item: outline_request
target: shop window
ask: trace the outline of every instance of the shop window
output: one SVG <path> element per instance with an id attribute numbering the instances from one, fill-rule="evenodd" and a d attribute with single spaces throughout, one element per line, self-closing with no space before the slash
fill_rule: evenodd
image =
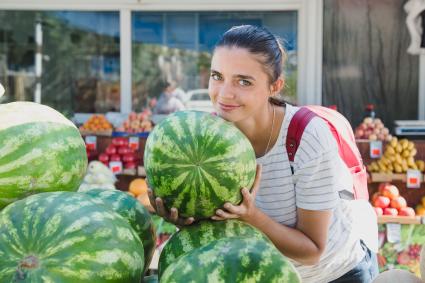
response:
<path id="1" fill-rule="evenodd" d="M 49 105 L 70 117 L 75 113 L 101 113 L 109 111 L 120 111 L 120 51 L 119 12 L 43 11 L 0 11 L 0 67 L 0 80 L 6 89 L 6 95 L 2 97 L 0 103 L 23 100 L 34 101 L 34 92 L 37 81 L 35 74 L 36 34 L 36 24 L 41 22 L 42 43 L 41 47 L 42 61 L 42 70 L 39 82 L 41 83 L 41 103 Z"/>
<path id="2" fill-rule="evenodd" d="M 134 111 L 140 111 L 147 107 L 152 107 L 166 86 L 166 82 L 171 82 L 178 90 L 178 96 L 184 104 L 188 105 L 191 94 L 198 91 L 202 92 L 208 88 L 211 54 L 213 47 L 220 35 L 232 26 L 246 24 L 265 26 L 272 32 L 280 37 L 283 41 L 288 54 L 288 60 L 284 70 L 286 86 L 281 95 L 286 99 L 293 102 L 297 102 L 297 91 L 296 87 L 297 75 L 297 11 L 269 12 L 241 12 L 132 12 L 132 107 Z"/>

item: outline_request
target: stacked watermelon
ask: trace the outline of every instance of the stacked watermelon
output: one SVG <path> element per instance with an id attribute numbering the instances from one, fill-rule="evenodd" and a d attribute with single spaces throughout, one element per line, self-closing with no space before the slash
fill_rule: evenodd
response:
<path id="1" fill-rule="evenodd" d="M 87 166 L 87 158 L 83 139 L 75 126 L 62 115 L 50 107 L 30 102 L 16 102 L 0 106 L 0 209 L 4 208 L 0 213 L 0 282 L 139 282 L 151 259 L 155 244 L 155 234 L 150 216 L 146 209 L 133 198 L 125 193 L 117 191 L 94 190 L 87 193 L 59 192 L 52 191 L 76 191 L 85 175 Z"/>
<path id="2" fill-rule="evenodd" d="M 221 238 L 238 237 L 244 236 L 268 241 L 268 238 L 258 230 L 252 226 L 238 220 L 216 221 L 211 221 L 205 220 L 200 222 L 183 228 L 173 235 L 164 247 L 160 256 L 158 268 L 159 274 L 161 276 L 165 269 L 174 262 L 181 256 Z"/>
<path id="3" fill-rule="evenodd" d="M 195 111 L 182 111 L 169 116 L 154 128 L 146 142 L 144 161 L 148 182 L 153 190 L 155 196 L 162 198 L 167 209 L 175 206 L 182 217 L 193 217 L 201 221 L 196 224 L 183 228 L 168 241 L 160 255 L 159 266 L 159 282 L 291 282 L 300 282 L 299 276 L 292 265 L 259 230 L 238 220 L 230 220 L 217 222 L 206 219 L 214 215 L 216 210 L 228 202 L 239 204 L 242 197 L 240 191 L 242 187 L 251 188 L 255 177 L 256 160 L 254 151 L 248 139 L 232 124 L 208 113 Z"/>
<path id="4" fill-rule="evenodd" d="M 143 273 L 144 257 L 143 245 L 138 236 L 124 218 L 108 208 L 93 201 L 93 198 L 82 193 L 64 192 L 52 192 L 34 195 L 22 200 L 17 201 L 5 208 L 0 214 L 0 282 L 61 282 L 66 283 L 85 282 L 89 283 L 102 282 L 140 282 Z"/>
<path id="5" fill-rule="evenodd" d="M 93 197 L 93 201 L 107 206 L 119 214 L 126 219 L 134 230 L 138 235 L 143 244 L 145 262 L 144 271 L 146 272 L 148 268 L 154 252 L 156 240 L 156 235 L 153 222 L 149 212 L 147 210 L 142 204 L 133 197 L 126 193 L 121 191 L 113 190 L 93 189 L 86 192 L 89 196 Z"/>
<path id="6" fill-rule="evenodd" d="M 164 272 L 160 278 L 160 282 L 167 283 L 200 282 L 214 283 L 217 282 L 259 282 L 282 283 L 294 283 L 301 282 L 300 277 L 291 263 L 271 244 L 266 241 L 260 239 L 244 237 L 230 237 L 214 241 L 200 248 L 194 250 L 180 257 L 174 264 L 169 266 Z"/>
<path id="7" fill-rule="evenodd" d="M 255 153 L 248 139 L 235 126 L 219 117 L 201 111 L 180 111 L 169 116 L 154 128 L 147 140 L 144 156 L 144 163 L 148 182 L 152 188 L 155 196 L 162 198 L 167 208 L 176 207 L 182 217 L 194 217 L 198 219 L 208 218 L 215 214 L 216 209 L 223 206 L 226 201 L 236 204 L 240 203 L 242 197 L 240 191 L 242 187 L 251 188 L 255 177 L 256 165 Z"/>
<path id="8" fill-rule="evenodd" d="M 87 157 L 85 149 L 85 144 L 77 128 L 64 116 L 50 107 L 30 102 L 15 102 L 0 105 L 0 210 L 10 203 L 36 193 L 51 191 L 77 191 L 87 169 Z"/>
<path id="9" fill-rule="evenodd" d="M 280 253 L 265 235 L 255 228 L 239 220 L 215 221 L 206 220 L 184 228 L 175 234 L 171 238 L 166 244 L 160 256 L 159 265 L 159 277 L 161 282 L 177 283 L 190 282 L 268 282 L 291 283 L 300 282 L 299 275 L 289 260 Z"/>

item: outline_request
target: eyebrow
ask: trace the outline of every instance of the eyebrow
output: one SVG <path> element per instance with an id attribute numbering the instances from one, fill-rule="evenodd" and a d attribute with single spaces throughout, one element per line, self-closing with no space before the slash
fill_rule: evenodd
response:
<path id="1" fill-rule="evenodd" d="M 248 75 L 238 74 L 233 76 L 234 78 L 247 79 L 255 81 L 255 78 L 251 76 Z M 215 70 L 211 69 L 211 73 L 214 73 L 221 74 L 221 73 Z"/>

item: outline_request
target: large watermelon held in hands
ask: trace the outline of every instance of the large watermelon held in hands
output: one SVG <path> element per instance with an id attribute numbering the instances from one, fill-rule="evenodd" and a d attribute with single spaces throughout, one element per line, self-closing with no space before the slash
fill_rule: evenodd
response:
<path id="1" fill-rule="evenodd" d="M 135 198 L 124 192 L 116 190 L 92 189 L 84 193 L 94 198 L 93 201 L 98 202 L 112 209 L 126 219 L 138 235 L 143 244 L 144 250 L 145 265 L 144 269 L 145 273 L 148 268 L 155 249 L 156 237 L 154 226 L 150 214 L 145 207 L 141 204 Z"/>
<path id="2" fill-rule="evenodd" d="M 144 261 L 143 245 L 138 236 L 127 221 L 117 213 L 93 201 L 91 197 L 81 193 L 65 192 L 39 193 L 15 202 L 4 209 L 0 214 L 0 282 L 89 283 L 119 283 L 140 282 L 142 277 Z"/>
<path id="3" fill-rule="evenodd" d="M 219 117 L 201 111 L 181 111 L 170 115 L 155 127 L 149 136 L 145 147 L 144 160 L 148 184 L 153 190 L 155 196 L 163 199 L 166 208 L 176 207 L 182 217 L 188 217 L 192 216 L 198 219 L 207 218 L 215 214 L 217 208 L 222 207 L 225 202 L 236 204 L 240 203 L 242 196 L 240 190 L 243 187 L 251 188 L 255 178 L 256 164 L 255 153 L 248 139 L 235 126 Z"/>
<path id="4" fill-rule="evenodd" d="M 249 237 L 269 241 L 267 237 L 264 234 L 254 227 L 241 221 L 237 220 L 216 221 L 204 220 L 192 225 L 185 227 L 174 234 L 166 244 L 161 253 L 158 266 L 159 276 L 161 279 L 162 274 L 167 267 L 172 264 L 181 256 L 193 250 L 204 246 L 216 240 L 228 237 Z"/>
<path id="5" fill-rule="evenodd" d="M 298 273 L 290 261 L 279 252 L 273 245 L 266 241 L 261 239 L 240 237 L 230 237 L 217 240 L 184 255 L 179 258 L 165 270 L 160 279 L 161 283 L 184 283 L 189 282 L 222 283 L 230 282 L 247 283 L 265 282 L 272 283 L 296 283 L 301 281 Z"/>
<path id="6" fill-rule="evenodd" d="M 73 191 L 77 190 L 84 176 L 87 166 L 87 158 L 84 141 L 75 125 L 60 113 L 50 107 L 30 102 L 14 102 L 0 105 L 0 209 L 12 202 L 32 194 L 50 191 Z"/>

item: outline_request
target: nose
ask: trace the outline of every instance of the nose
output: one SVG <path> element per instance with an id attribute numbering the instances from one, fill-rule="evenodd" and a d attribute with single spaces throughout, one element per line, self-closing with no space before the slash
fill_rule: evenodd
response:
<path id="1" fill-rule="evenodd" d="M 234 90 L 231 84 L 225 83 L 223 83 L 220 88 L 219 91 L 219 97 L 226 99 L 233 99 L 235 96 Z"/>

